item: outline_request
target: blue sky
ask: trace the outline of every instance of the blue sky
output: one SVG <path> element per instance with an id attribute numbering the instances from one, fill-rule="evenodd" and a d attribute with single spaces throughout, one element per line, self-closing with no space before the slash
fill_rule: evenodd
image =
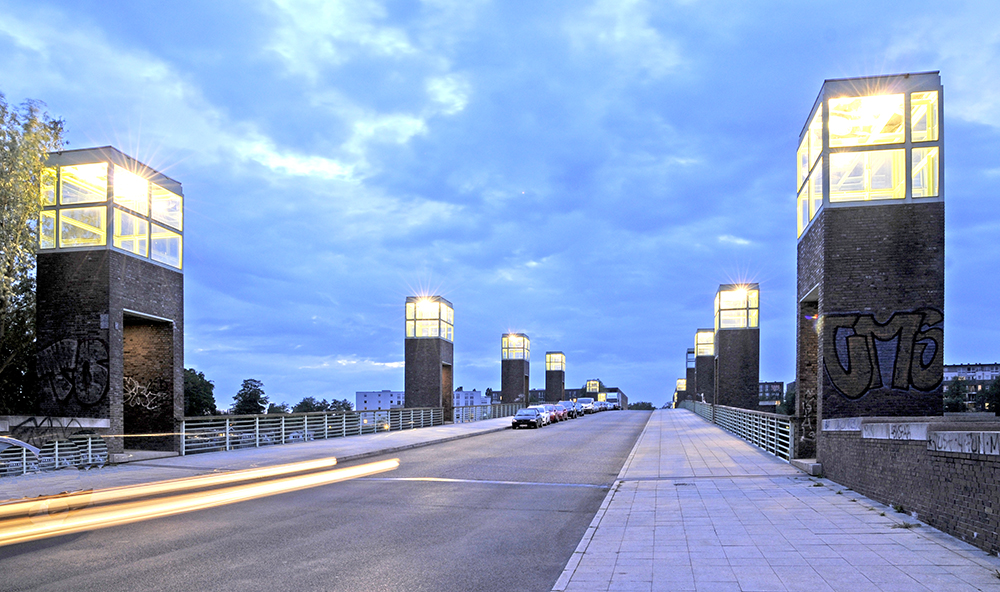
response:
<path id="1" fill-rule="evenodd" d="M 261 379 L 271 400 L 293 404 L 305 397 L 352 399 L 356 390 L 403 389 L 403 300 L 421 292 L 439 293 L 455 304 L 455 386 L 500 388 L 500 334 L 513 329 L 532 338 L 533 386 L 544 386 L 544 351 L 566 352 L 568 387 L 596 377 L 623 389 L 633 401 L 667 402 L 697 327 L 712 326 L 712 301 L 719 284 L 747 280 L 761 283 L 761 380 L 793 381 L 795 349 L 795 152 L 798 135 L 824 79 L 940 69 L 945 90 L 946 162 L 946 363 L 1000 361 L 1000 316 L 994 279 L 1000 258 L 1000 20 L 994 2 L 750 2 L 590 0 L 555 2 L 304 0 L 129 2 L 37 0 L 31 3 L 0 0 L 0 89 L 11 103 L 38 98 L 67 123 L 69 148 L 113 145 L 182 182 L 185 193 L 185 363 L 214 380 L 218 404 L 227 407 L 244 378 Z"/>

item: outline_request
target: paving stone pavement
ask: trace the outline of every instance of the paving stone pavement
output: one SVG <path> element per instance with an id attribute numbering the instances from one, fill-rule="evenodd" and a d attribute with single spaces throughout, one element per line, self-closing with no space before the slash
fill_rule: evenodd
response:
<path id="1" fill-rule="evenodd" d="M 761 591 L 849 592 L 1000 591 L 1000 559 L 828 480 L 811 477 L 686 410 L 655 410 L 613 487 L 553 589 L 557 591 L 696 591 L 700 592 Z"/>

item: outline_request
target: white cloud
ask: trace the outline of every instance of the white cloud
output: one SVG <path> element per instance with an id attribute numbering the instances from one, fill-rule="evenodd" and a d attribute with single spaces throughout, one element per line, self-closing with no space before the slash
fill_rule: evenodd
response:
<path id="1" fill-rule="evenodd" d="M 660 34 L 649 22 L 653 4 L 645 0 L 596 0 L 591 6 L 579 12 L 579 16 L 570 21 L 566 28 L 573 46 L 580 51 L 596 51 L 614 56 L 625 71 L 635 68 L 643 70 L 653 77 L 661 77 L 681 65 L 682 59 L 676 43 Z"/>
<path id="2" fill-rule="evenodd" d="M 345 62 L 358 52 L 387 56 L 411 54 L 416 51 L 403 30 L 381 24 L 386 18 L 386 11 L 380 3 L 369 0 L 273 0 L 275 7 L 280 11 L 279 23 L 272 41 L 268 48 L 282 58 L 290 72 L 317 79 L 322 70 Z"/>
<path id="3" fill-rule="evenodd" d="M 730 235 L 718 235 L 718 241 L 722 243 L 731 244 L 742 246 L 747 246 L 753 243 L 749 240 L 738 237 Z"/>
<path id="4" fill-rule="evenodd" d="M 451 74 L 451 75 L 429 78 L 426 83 L 427 91 L 432 100 L 441 105 L 441 112 L 446 115 L 454 114 L 464 109 L 468 102 L 469 84 L 459 75 Z"/>

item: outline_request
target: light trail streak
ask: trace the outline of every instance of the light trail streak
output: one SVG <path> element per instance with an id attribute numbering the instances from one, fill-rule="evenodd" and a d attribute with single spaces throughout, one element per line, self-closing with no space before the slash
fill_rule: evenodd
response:
<path id="1" fill-rule="evenodd" d="M 131 486 L 127 486 L 53 496 L 42 499 L 32 499 L 0 505 L 0 520 L 12 517 L 58 511 L 73 506 L 87 506 L 111 503 L 155 495 L 159 495 L 193 489 L 223 485 L 248 480 L 286 475 L 290 473 L 328 469 L 336 465 L 336 458 L 329 458 L 214 474 L 203 475 Z"/>
<path id="2" fill-rule="evenodd" d="M 0 522 L 0 547 L 23 542 L 175 515 L 323 485 L 393 470 L 399 466 L 398 458 L 356 466 L 273 480 L 261 483 L 235 486 L 213 491 L 189 493 L 165 498 L 128 502 L 115 505 L 89 507 L 53 515 L 37 516 L 24 516 Z"/>

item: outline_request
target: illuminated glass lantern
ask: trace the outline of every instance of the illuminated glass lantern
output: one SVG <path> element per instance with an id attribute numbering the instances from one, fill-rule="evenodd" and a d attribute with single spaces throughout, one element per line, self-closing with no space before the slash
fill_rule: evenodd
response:
<path id="1" fill-rule="evenodd" d="M 588 380 L 586 383 L 586 391 L 588 394 L 588 396 L 595 397 L 601 390 L 601 380 Z"/>
<path id="2" fill-rule="evenodd" d="M 795 168 L 798 247 L 796 398 L 797 413 L 803 420 L 795 453 L 801 457 L 822 456 L 822 420 L 874 416 L 925 416 L 942 414 L 944 295 L 944 95 L 938 71 L 825 81 L 805 120 L 799 139 Z"/>
<path id="3" fill-rule="evenodd" d="M 180 270 L 183 262 L 183 195 L 180 184 L 110 147 L 62 152 L 51 155 L 42 173 L 39 236 L 39 251 L 55 251 L 77 249 L 113 249 L 163 265 Z"/>
<path id="4" fill-rule="evenodd" d="M 454 342 L 454 309 L 448 301 L 438 296 L 432 297 L 408 297 L 406 301 L 406 338 L 441 338 L 450 342 Z"/>
<path id="5" fill-rule="evenodd" d="M 175 435 L 183 417 L 183 257 L 184 197 L 180 183 L 111 147 L 102 147 L 49 153 L 40 178 L 40 209 L 38 229 L 36 330 L 40 406 L 48 416 L 84 418 L 107 424 L 107 443 L 113 460 L 128 447 L 157 450 L 179 450 L 180 440 Z M 147 394 L 136 397 L 136 388 Z"/>
<path id="6" fill-rule="evenodd" d="M 759 320 L 759 290 L 756 283 L 751 285 L 722 285 L 717 293 L 715 301 L 715 327 L 716 333 L 721 329 L 734 329 L 757 328 Z"/>
<path id="7" fill-rule="evenodd" d="M 564 400 L 565 394 L 565 380 L 566 358 L 563 352 L 546 352 L 546 402 L 556 402 Z"/>
<path id="8" fill-rule="evenodd" d="M 695 356 L 695 366 L 693 390 L 692 396 L 695 400 L 704 402 L 713 403 L 715 399 L 715 333 L 713 328 L 703 328 L 696 331 L 694 352 Z"/>
<path id="9" fill-rule="evenodd" d="M 686 368 L 685 377 L 685 389 L 680 394 L 680 400 L 684 400 L 693 399 L 693 395 L 696 383 L 696 357 L 694 348 L 689 348 L 686 350 L 685 363 Z M 690 385 L 690 391 L 688 388 Z"/>
<path id="10" fill-rule="evenodd" d="M 507 333 L 502 336 L 501 358 L 501 402 L 506 403 L 521 403 L 527 405 L 529 401 L 529 386 L 530 340 L 527 335 L 520 333 Z"/>
<path id="11" fill-rule="evenodd" d="M 445 421 L 452 421 L 453 401 L 454 310 L 452 304 L 441 296 L 412 296 L 405 299 L 405 332 L 404 405 L 409 408 L 436 407 L 444 408 Z"/>
<path id="12" fill-rule="evenodd" d="M 759 285 L 755 284 L 721 284 L 715 298 L 715 402 L 720 405 L 756 410 L 758 405 L 759 345 Z"/>
<path id="13" fill-rule="evenodd" d="M 941 122 L 943 92 L 937 72 L 919 74 L 827 81 L 800 136 L 796 171 L 798 236 L 802 236 L 824 207 L 853 207 L 866 203 L 923 203 L 943 200 L 943 128 Z"/>
<path id="14" fill-rule="evenodd" d="M 687 390 L 687 383 L 686 379 L 677 379 L 676 384 L 676 390 L 680 392 L 683 392 Z"/>

